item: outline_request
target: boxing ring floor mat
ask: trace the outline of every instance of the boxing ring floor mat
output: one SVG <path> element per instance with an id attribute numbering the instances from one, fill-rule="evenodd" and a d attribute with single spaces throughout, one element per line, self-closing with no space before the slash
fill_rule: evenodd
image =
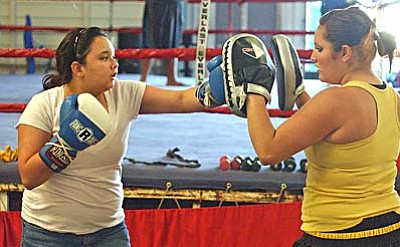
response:
<path id="1" fill-rule="evenodd" d="M 188 189 L 189 194 L 197 190 L 221 191 L 220 195 L 215 193 L 212 197 L 219 197 L 228 190 L 237 191 L 248 191 L 277 193 L 271 200 L 275 200 L 282 191 L 300 196 L 305 183 L 305 174 L 299 171 L 299 162 L 304 156 L 303 152 L 294 155 L 297 165 L 296 172 L 276 172 L 267 167 L 262 167 L 259 172 L 229 170 L 225 171 L 219 170 L 219 159 L 223 154 L 232 157 L 238 155 L 255 157 L 247 129 L 246 119 L 240 118 L 231 114 L 203 113 L 141 115 L 132 124 L 129 139 L 129 144 L 126 156 L 136 160 L 149 162 L 156 161 L 165 155 L 167 150 L 177 147 L 181 150 L 177 153 L 187 159 L 196 160 L 202 165 L 198 168 L 180 168 L 172 166 L 163 166 L 134 164 L 124 161 L 123 166 L 123 183 L 126 188 L 144 188 L 146 192 L 127 190 L 126 196 L 136 197 L 148 193 L 165 195 L 166 190 L 173 188 L 176 194 L 178 190 Z M 0 103 L 27 103 L 32 96 L 41 90 L 41 75 L 0 75 L 1 90 L 0 95 Z M 6 146 L 17 147 L 17 133 L 15 127 L 20 115 L 19 113 L 0 113 L 0 150 Z M 0 184 L 20 184 L 16 163 L 0 164 Z M 164 87 L 165 77 L 159 76 L 149 76 L 149 83 L 156 86 Z M 273 103 L 268 107 L 278 109 L 276 92 L 272 91 Z M 120 75 L 120 79 L 137 79 L 140 75 L 128 74 Z M 194 85 L 194 80 L 190 78 L 178 78 L 188 86 Z M 272 118 L 273 124 L 278 127 L 286 118 Z M 267 200 L 264 195 L 258 195 L 254 200 L 263 202 Z M 174 89 L 181 89 L 185 87 L 167 87 Z M 16 187 L 9 190 L 21 190 Z M 321 89 L 314 87 L 315 91 Z M 322 89 L 321 83 L 317 83 Z"/>

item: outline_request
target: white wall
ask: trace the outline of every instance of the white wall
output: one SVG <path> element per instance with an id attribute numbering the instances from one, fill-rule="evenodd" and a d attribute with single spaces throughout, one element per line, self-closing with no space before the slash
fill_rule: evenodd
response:
<path id="1" fill-rule="evenodd" d="M 33 26 L 59 27 L 96 26 L 104 28 L 141 27 L 144 2 L 132 0 L 118 1 L 87 1 L 65 0 L 56 1 L 44 0 L 0 0 L 0 25 L 16 25 L 21 26 L 25 25 L 25 17 L 28 13 L 31 17 Z M 234 29 L 243 28 L 266 30 L 274 29 L 291 30 L 305 30 L 305 3 L 246 3 L 239 6 L 234 0 L 231 4 L 223 3 L 213 3 L 211 0 L 209 29 L 226 29 L 228 20 L 227 13 L 228 7 L 232 7 L 232 20 Z M 66 32 L 44 31 L 34 31 L 33 35 L 35 48 L 42 44 L 48 48 L 56 48 Z M 23 31 L 4 31 L 0 30 L 0 48 L 23 48 Z M 0 73 L 25 73 L 26 58 L 0 58 Z M 186 3 L 185 29 L 197 29 L 199 4 L 190 4 Z M 220 47 L 227 35 L 209 35 L 207 47 Z M 296 37 L 294 42 L 299 49 L 304 48 L 304 37 Z M 109 36 L 117 48 L 118 42 L 118 32 L 112 32 Z M 35 58 L 35 63 L 39 66 L 46 66 L 48 59 Z"/>
<path id="2" fill-rule="evenodd" d="M 106 1 L 51 1 L 23 0 L 0 0 L 0 25 L 14 25 L 21 26 L 25 25 L 25 15 L 30 15 L 33 26 L 59 27 L 98 26 L 103 28 L 136 27 L 140 27 L 142 22 L 143 8 L 144 1 L 116 1 L 112 2 Z M 65 32 L 47 31 L 33 31 L 34 46 L 37 47 L 42 44 L 48 48 L 56 48 L 58 44 L 65 34 Z M 0 47 L 5 48 L 24 48 L 23 35 L 23 31 L 0 31 Z M 27 63 L 24 58 L 0 58 L 0 72 L 8 71 L 12 73 L 20 71 L 19 67 L 23 66 Z M 114 44 L 117 44 L 118 33 L 113 32 L 109 35 Z M 49 61 L 46 59 L 35 58 L 35 63 L 39 64 L 45 64 Z"/>
<path id="3" fill-rule="evenodd" d="M 306 4 L 303 2 L 296 2 L 294 3 L 282 3 L 277 5 L 277 29 L 284 30 L 306 30 L 306 15 L 305 17 L 306 9 Z M 305 36 L 294 35 L 296 36 L 290 36 L 290 38 L 297 49 L 304 49 L 305 45 Z"/>

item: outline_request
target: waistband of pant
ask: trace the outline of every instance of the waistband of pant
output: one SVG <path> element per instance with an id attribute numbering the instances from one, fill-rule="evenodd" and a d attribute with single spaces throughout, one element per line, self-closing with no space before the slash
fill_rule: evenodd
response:
<path id="1" fill-rule="evenodd" d="M 371 237 L 377 236 L 389 233 L 396 230 L 400 229 L 400 222 L 398 222 L 384 227 L 373 229 L 355 232 L 341 233 L 318 232 L 313 231 L 307 232 L 306 233 L 312 236 L 325 239 L 355 239 Z"/>

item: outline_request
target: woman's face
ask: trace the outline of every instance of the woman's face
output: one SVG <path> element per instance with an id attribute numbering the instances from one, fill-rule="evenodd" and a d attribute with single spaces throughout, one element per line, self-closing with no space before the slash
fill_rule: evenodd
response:
<path id="1" fill-rule="evenodd" d="M 315 33 L 315 37 L 314 42 L 315 46 L 313 52 L 311 56 L 312 61 L 315 62 L 315 65 L 318 69 L 319 79 L 324 82 L 332 84 L 340 84 L 344 75 L 343 64 L 340 58 L 339 52 L 334 51 L 332 44 L 327 40 L 325 38 L 325 26 L 319 26 Z"/>
<path id="2" fill-rule="evenodd" d="M 87 55 L 85 64 L 82 64 L 82 70 L 84 73 L 84 78 L 82 87 L 91 92 L 95 95 L 106 91 L 112 87 L 117 75 L 118 69 L 118 64 L 115 58 L 115 50 L 111 42 L 106 38 L 102 36 L 98 36 L 94 38 L 94 39 L 90 47 L 89 53 Z"/>

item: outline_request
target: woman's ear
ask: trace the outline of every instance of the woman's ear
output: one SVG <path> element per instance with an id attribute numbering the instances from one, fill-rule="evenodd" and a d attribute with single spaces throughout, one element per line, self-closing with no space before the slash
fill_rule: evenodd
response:
<path id="1" fill-rule="evenodd" d="M 351 47 L 348 45 L 342 45 L 341 50 L 339 53 L 342 61 L 344 62 L 348 62 L 351 58 L 352 56 L 352 52 L 353 52 Z"/>
<path id="2" fill-rule="evenodd" d="M 75 61 L 71 63 L 71 69 L 72 73 L 76 75 L 78 77 L 83 77 L 82 68 L 81 64 L 79 62 Z"/>

